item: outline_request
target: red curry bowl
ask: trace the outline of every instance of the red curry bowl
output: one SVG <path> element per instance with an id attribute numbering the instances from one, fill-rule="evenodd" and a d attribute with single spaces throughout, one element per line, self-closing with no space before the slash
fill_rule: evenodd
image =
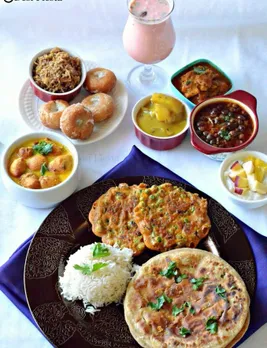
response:
<path id="1" fill-rule="evenodd" d="M 80 57 L 76 54 L 66 49 L 62 48 L 61 49 L 66 52 L 71 56 L 80 58 L 81 64 L 82 73 L 81 80 L 78 86 L 76 86 L 73 90 L 63 93 L 55 93 L 47 91 L 38 86 L 34 80 L 32 75 L 33 71 L 33 67 L 35 62 L 38 57 L 43 55 L 46 53 L 50 52 L 53 48 L 49 48 L 44 50 L 43 50 L 35 55 L 31 61 L 29 67 L 29 74 L 30 84 L 32 88 L 35 95 L 43 101 L 46 102 L 53 100 L 57 100 L 59 99 L 67 101 L 70 101 L 74 99 L 76 95 L 78 95 L 85 81 L 86 77 L 86 68 L 84 63 Z"/>
<path id="2" fill-rule="evenodd" d="M 137 122 L 137 117 L 138 113 L 142 107 L 146 105 L 151 99 L 152 95 L 140 99 L 133 108 L 132 113 L 132 119 L 135 129 L 135 134 L 142 144 L 152 149 L 161 151 L 165 150 L 169 150 L 174 148 L 181 144 L 186 135 L 187 131 L 189 127 L 189 118 L 190 112 L 189 108 L 185 103 L 171 95 L 169 95 L 173 98 L 177 100 L 184 105 L 186 113 L 186 117 L 187 121 L 185 128 L 179 133 L 172 136 L 166 137 L 159 137 L 151 135 L 142 130 L 139 126 Z M 167 95 L 169 94 L 163 93 Z"/>
<path id="3" fill-rule="evenodd" d="M 259 126 L 259 122 L 257 112 L 257 101 L 255 97 L 249 93 L 245 91 L 241 90 L 236 91 L 224 96 L 220 96 L 211 98 L 197 105 L 192 111 L 190 117 L 191 144 L 199 151 L 207 155 L 213 156 L 218 154 L 235 152 L 243 149 L 249 145 L 255 138 L 258 132 Z M 219 102 L 225 102 L 225 101 L 237 104 L 249 114 L 252 120 L 253 124 L 253 131 L 250 137 L 247 141 L 240 145 L 235 147 L 224 148 L 220 148 L 210 145 L 205 142 L 198 136 L 194 127 L 194 121 L 199 111 L 208 105 L 213 104 Z"/>

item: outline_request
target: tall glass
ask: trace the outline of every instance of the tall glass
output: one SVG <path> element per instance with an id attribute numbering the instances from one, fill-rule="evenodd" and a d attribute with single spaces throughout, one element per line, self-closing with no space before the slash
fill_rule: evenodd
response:
<path id="1" fill-rule="evenodd" d="M 145 95 L 164 89 L 168 83 L 168 76 L 164 69 L 157 66 L 151 65 L 161 61 L 168 57 L 174 48 L 176 36 L 170 15 L 174 8 L 174 0 L 128 0 L 127 3 L 129 12 L 129 16 L 123 34 L 123 41 L 125 49 L 130 56 L 137 61 L 143 64 L 136 67 L 131 70 L 128 76 L 128 84 L 135 93 Z M 165 12 L 157 11 L 157 7 L 160 7 L 165 4 Z M 141 11 L 146 9 L 147 5 L 147 11 Z M 138 7 L 140 10 L 138 13 Z"/>

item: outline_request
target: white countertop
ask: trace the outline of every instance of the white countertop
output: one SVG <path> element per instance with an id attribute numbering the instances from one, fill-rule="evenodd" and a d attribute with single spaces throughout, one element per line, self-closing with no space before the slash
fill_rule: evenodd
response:
<path id="1" fill-rule="evenodd" d="M 126 0 L 69 0 L 42 2 L 18 0 L 8 4 L 0 0 L 0 113 L 0 143 L 7 144 L 14 138 L 30 130 L 23 122 L 18 109 L 18 97 L 20 89 L 27 78 L 28 64 L 32 56 L 37 52 L 46 47 L 60 46 L 72 49 L 85 59 L 95 61 L 105 67 L 112 69 L 120 79 L 125 80 L 129 71 L 136 63 L 125 52 L 122 43 L 122 31 L 127 18 Z M 198 58 L 208 58 L 221 67 L 233 80 L 235 89 L 244 89 L 255 95 L 258 100 L 258 111 L 260 122 L 260 130 L 258 136 L 249 149 L 256 150 L 267 153 L 267 142 L 266 137 L 267 121 L 265 104 L 267 97 L 266 73 L 267 59 L 266 53 L 267 31 L 267 4 L 265 0 L 251 1 L 241 0 L 234 2 L 230 0 L 203 0 L 197 5 L 195 0 L 177 0 L 173 18 L 177 36 L 176 46 L 170 57 L 160 64 L 171 74 L 187 63 Z M 143 152 L 155 159 L 217 200 L 236 216 L 260 233 L 267 230 L 267 207 L 249 211 L 234 205 L 220 188 L 218 175 L 219 163 L 211 160 L 192 148 L 188 135 L 182 145 L 173 150 L 165 152 L 157 152 L 144 147 L 135 137 L 131 120 L 131 110 L 138 97 L 129 92 L 129 106 L 123 122 L 114 133 L 102 141 L 91 145 L 79 148 L 80 158 L 80 188 L 88 186 L 125 157 L 135 143 Z M 11 200 L 0 180 L 0 265 L 5 262 L 16 248 L 37 229 L 49 211 L 26 208 Z M 0 293 L 0 347 L 52 347 L 28 320 Z M 267 336 L 260 336 L 265 337 L 254 341 L 253 348 L 262 347 L 260 343 Z M 0 144 L 0 153 L 4 146 Z"/>

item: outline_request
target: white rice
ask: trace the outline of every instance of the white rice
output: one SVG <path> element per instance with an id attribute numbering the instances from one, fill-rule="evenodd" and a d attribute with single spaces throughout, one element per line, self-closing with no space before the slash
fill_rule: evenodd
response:
<path id="1" fill-rule="evenodd" d="M 120 302 L 126 290 L 127 285 L 131 277 L 131 273 L 133 268 L 132 263 L 132 250 L 126 248 L 122 249 L 116 248 L 105 244 L 101 244 L 107 248 L 111 254 L 105 257 L 97 258 L 93 257 L 92 250 L 96 243 L 82 247 L 69 258 L 63 277 L 60 277 L 60 285 L 64 298 L 71 301 L 82 300 L 87 312 L 92 314 L 97 311 L 96 307 L 102 307 L 113 302 Z M 80 270 L 76 270 L 73 266 L 78 265 L 82 266 L 86 265 L 91 266 L 96 263 L 107 263 L 108 265 L 88 275 L 84 275 Z"/>

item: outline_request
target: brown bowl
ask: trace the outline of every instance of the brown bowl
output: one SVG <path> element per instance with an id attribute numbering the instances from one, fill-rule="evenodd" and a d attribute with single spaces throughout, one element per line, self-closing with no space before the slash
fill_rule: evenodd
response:
<path id="1" fill-rule="evenodd" d="M 219 161 L 223 161 L 229 153 L 232 153 L 246 148 L 255 138 L 258 132 L 259 124 L 257 113 L 257 101 L 255 97 L 249 93 L 243 90 L 239 90 L 224 96 L 213 97 L 197 105 L 192 111 L 190 117 L 191 142 L 194 148 L 203 153 L 207 155 L 211 158 Z M 239 146 L 226 148 L 219 148 L 206 143 L 198 136 L 194 127 L 194 122 L 195 118 L 199 111 L 208 105 L 213 104 L 217 102 L 224 102 L 227 101 L 237 104 L 243 108 L 250 116 L 252 120 L 253 124 L 253 132 L 248 140 Z"/>
<path id="2" fill-rule="evenodd" d="M 78 57 L 80 59 L 81 63 L 82 74 L 80 83 L 72 90 L 64 93 L 55 93 L 47 91 L 38 86 L 34 80 L 32 75 L 34 63 L 38 57 L 43 55 L 46 53 L 50 52 L 53 48 L 49 48 L 44 50 L 43 50 L 35 55 L 31 61 L 29 68 L 29 77 L 31 86 L 35 95 L 40 99 L 45 102 L 49 102 L 48 101 L 61 99 L 62 100 L 68 101 L 68 102 L 74 99 L 79 93 L 85 81 L 86 77 L 86 68 L 84 63 L 80 57 L 76 54 L 73 52 L 63 48 L 60 48 L 74 57 Z"/>
<path id="3" fill-rule="evenodd" d="M 140 128 L 137 123 L 137 115 L 139 111 L 142 107 L 148 103 L 152 96 L 153 95 L 148 96 L 143 98 L 138 101 L 133 108 L 132 113 L 132 119 L 135 129 L 135 133 L 137 137 L 141 142 L 144 145 L 152 149 L 161 151 L 165 150 L 169 150 L 174 148 L 181 144 L 186 135 L 187 131 L 189 127 L 189 118 L 190 112 L 189 108 L 185 103 L 171 95 L 172 98 L 176 99 L 184 105 L 186 111 L 187 123 L 184 129 L 179 133 L 169 137 L 159 137 L 151 135 L 147 133 Z M 169 94 L 163 93 L 167 96 Z"/>

